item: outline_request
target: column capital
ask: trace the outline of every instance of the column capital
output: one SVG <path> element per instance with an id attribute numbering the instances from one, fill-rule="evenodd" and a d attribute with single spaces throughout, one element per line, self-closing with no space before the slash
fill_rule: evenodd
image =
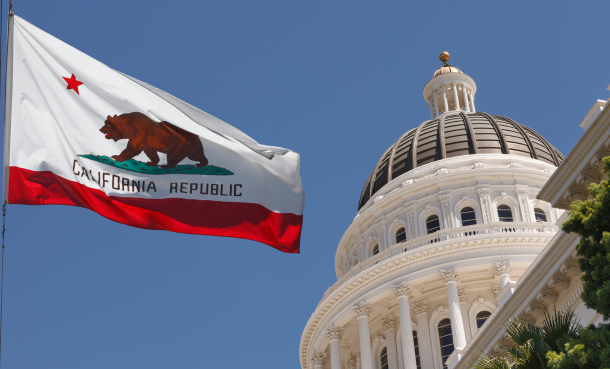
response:
<path id="1" fill-rule="evenodd" d="M 357 317 L 364 316 L 368 316 L 371 309 L 364 301 L 360 301 L 359 304 L 353 307 L 353 311 L 359 316 Z"/>
<path id="2" fill-rule="evenodd" d="M 393 317 L 394 316 L 389 316 L 382 320 L 382 321 L 385 331 L 395 328 L 395 321 Z"/>
<path id="3" fill-rule="evenodd" d="M 507 261 L 503 262 L 494 262 L 494 266 L 495 274 L 498 276 L 505 275 L 510 275 L 511 271 L 512 271 L 511 267 L 511 263 L 510 261 Z"/>
<path id="4" fill-rule="evenodd" d="M 317 353 L 319 352 L 315 352 L 312 354 L 311 361 L 314 366 L 318 365 L 322 365 L 323 366 L 327 356 L 327 354 L 323 352 Z"/>
<path id="5" fill-rule="evenodd" d="M 466 302 L 466 291 L 467 290 L 463 289 L 459 291 L 458 290 L 458 295 L 460 303 L 465 302 Z"/>
<path id="6" fill-rule="evenodd" d="M 326 334 L 327 337 L 331 340 L 335 339 L 340 340 L 342 339 L 344 333 L 344 329 L 343 328 L 332 325 L 331 325 L 328 330 Z"/>
<path id="7" fill-rule="evenodd" d="M 450 200 L 452 196 L 451 192 L 446 194 L 438 195 L 438 197 L 441 202 L 445 202 Z"/>
<path id="8" fill-rule="evenodd" d="M 396 297 L 407 296 L 408 298 L 410 294 L 412 290 L 410 286 L 408 285 L 406 281 L 404 281 L 399 284 L 394 286 L 393 289 L 395 293 Z"/>
<path id="9" fill-rule="evenodd" d="M 450 269 L 444 270 L 440 270 L 440 274 L 442 279 L 444 280 L 446 284 L 452 282 L 456 282 L 460 279 L 458 275 L 455 267 Z"/>
<path id="10" fill-rule="evenodd" d="M 477 188 L 477 192 L 480 194 L 478 195 L 488 195 L 490 193 L 490 189 L 488 188 L 480 188 L 478 190 Z"/>
<path id="11" fill-rule="evenodd" d="M 427 314 L 427 301 L 424 299 L 414 304 L 414 308 L 417 316 L 418 315 Z"/>

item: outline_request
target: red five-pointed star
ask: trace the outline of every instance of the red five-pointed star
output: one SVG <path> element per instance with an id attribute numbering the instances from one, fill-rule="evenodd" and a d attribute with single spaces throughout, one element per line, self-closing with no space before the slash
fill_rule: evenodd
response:
<path id="1" fill-rule="evenodd" d="M 74 74 L 71 74 L 73 75 L 69 78 L 65 77 L 61 77 L 67 82 L 67 89 L 72 89 L 78 94 L 79 94 L 78 87 L 83 84 L 83 83 L 77 80 Z"/>

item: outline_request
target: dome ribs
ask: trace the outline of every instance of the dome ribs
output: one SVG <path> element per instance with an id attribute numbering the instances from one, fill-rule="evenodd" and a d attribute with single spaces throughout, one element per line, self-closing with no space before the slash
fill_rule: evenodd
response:
<path id="1" fill-rule="evenodd" d="M 470 134 L 461 114 L 454 114 L 445 116 L 443 129 L 444 133 L 444 143 L 442 148 L 445 153 L 446 158 L 464 155 L 468 155 L 473 153 L 473 146 L 470 141 L 471 141 L 472 135 Z"/>
<path id="2" fill-rule="evenodd" d="M 500 136 L 498 127 L 491 122 L 484 113 L 469 113 L 468 117 L 474 132 L 474 137 L 477 143 L 478 153 L 488 153 L 499 154 L 506 153 L 507 144 L 502 140 L 503 136 Z"/>
<path id="3" fill-rule="evenodd" d="M 478 147 L 473 128 L 469 118 L 468 115 L 461 111 L 460 115 L 462 118 L 467 128 L 469 138 L 470 142 L 470 146 L 472 149 L 472 153 L 474 154 L 478 154 Z"/>
<path id="4" fill-rule="evenodd" d="M 508 118 L 501 116 L 495 116 L 498 120 L 503 123 L 504 129 L 508 132 L 514 132 L 507 126 L 509 126 L 518 131 L 523 141 L 521 142 L 513 142 L 514 144 L 521 145 L 525 144 L 528 149 L 530 157 L 535 159 L 539 159 L 535 148 L 528 134 L 524 131 L 520 125 Z M 519 147 L 515 147 L 515 150 L 519 150 Z M 552 164 L 554 162 L 551 160 Z"/>
<path id="5" fill-rule="evenodd" d="M 412 137 L 412 135 L 413 129 L 408 131 L 400 137 L 400 139 L 394 144 L 392 148 L 392 152 L 390 157 L 389 166 L 390 170 L 388 170 L 388 182 L 390 182 L 394 177 L 395 179 L 394 172 L 395 171 L 394 164 L 395 160 L 397 151 L 400 145 L 402 148 L 404 145 L 405 137 L 407 137 L 410 133 Z"/>
<path id="6" fill-rule="evenodd" d="M 445 121 L 447 117 L 448 116 L 444 115 L 442 117 L 441 115 L 438 125 L 438 144 L 437 146 L 440 150 L 440 158 L 444 160 L 447 156 L 446 152 L 445 137 Z"/>
<path id="7" fill-rule="evenodd" d="M 370 198 L 370 182 L 371 178 L 375 172 L 372 172 L 369 176 L 363 189 L 360 200 L 359 204 L 358 209 L 362 208 L 368 201 Z"/>
<path id="8" fill-rule="evenodd" d="M 382 157 L 379 161 L 374 173 L 375 173 L 375 177 L 371 181 L 371 197 L 380 189 L 386 184 L 388 183 L 388 179 L 387 174 L 390 155 L 392 151 L 390 147 Z"/>
<path id="9" fill-rule="evenodd" d="M 563 158 L 560 158 L 556 149 L 538 133 L 528 127 L 515 122 L 521 129 L 525 131 L 530 138 L 536 149 L 538 156 L 550 162 L 556 166 L 559 166 L 563 160 Z"/>
<path id="10" fill-rule="evenodd" d="M 392 179 L 396 178 L 401 175 L 413 169 L 412 154 L 411 150 L 413 138 L 417 130 L 417 127 L 407 132 L 399 142 L 400 142 L 396 149 L 395 154 L 392 159 Z"/>
<path id="11" fill-rule="evenodd" d="M 418 166 L 417 161 L 417 149 L 419 136 L 423 126 L 423 125 L 428 122 L 425 122 L 418 127 L 413 138 L 411 146 L 412 167 L 412 168 L 416 168 Z"/>
<path id="12" fill-rule="evenodd" d="M 417 162 L 416 166 L 421 166 L 434 161 L 441 160 L 439 146 L 439 119 L 424 122 L 421 127 L 422 127 L 417 138 L 417 145 L 413 144 L 416 149 L 416 156 Z"/>
<path id="13" fill-rule="evenodd" d="M 543 161 L 554 165 L 559 166 L 564 159 L 563 155 L 537 132 L 506 117 L 496 115 L 492 116 L 483 112 L 474 113 L 458 112 L 446 114 L 442 114 L 439 118 L 426 121 L 417 127 L 406 132 L 390 147 L 381 156 L 367 180 L 360 197 L 359 210 L 380 190 L 391 181 L 417 167 L 442 159 L 472 154 L 509 154 L 527 157 Z"/>

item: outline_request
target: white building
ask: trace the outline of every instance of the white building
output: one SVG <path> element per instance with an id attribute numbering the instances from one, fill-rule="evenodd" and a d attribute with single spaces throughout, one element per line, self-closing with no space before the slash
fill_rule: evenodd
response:
<path id="1" fill-rule="evenodd" d="M 475 111 L 476 84 L 473 79 L 448 63 L 448 54 L 444 53 L 440 57 L 444 63 L 424 88 L 424 96 L 432 118 L 402 135 L 381 157 L 362 192 L 358 213 L 339 243 L 335 257 L 336 283 L 327 290 L 305 327 L 300 344 L 299 352 L 302 369 L 416 369 L 467 368 L 477 352 L 499 353 L 497 344 L 503 340 L 502 322 L 515 315 L 536 323 L 548 306 L 574 309 L 583 316 L 582 324 L 599 321 L 600 317 L 585 308 L 578 298 L 580 290 L 579 270 L 573 252 L 578 237 L 558 231 L 570 201 L 585 196 L 586 184 L 599 179 L 599 156 L 610 155 L 610 112 L 600 113 L 605 102 L 598 102 L 582 124 L 590 125 L 584 137 L 567 159 L 534 130 L 505 117 Z"/>

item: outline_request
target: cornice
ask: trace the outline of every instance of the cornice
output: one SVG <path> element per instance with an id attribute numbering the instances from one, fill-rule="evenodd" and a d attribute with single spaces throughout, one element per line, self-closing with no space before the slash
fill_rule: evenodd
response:
<path id="1" fill-rule="evenodd" d="M 607 139 L 610 128 L 610 104 L 607 104 L 595 121 L 581 137 L 565 159 L 538 194 L 537 198 L 551 203 L 553 207 L 557 207 L 562 195 L 575 180 L 578 173 L 584 170 L 586 166 Z"/>
<path id="2" fill-rule="evenodd" d="M 379 198 L 376 202 L 372 201 L 362 208 L 344 233 L 338 244 L 335 256 L 335 271 L 337 276 L 341 275 L 339 268 L 338 260 L 351 245 L 347 242 L 350 238 L 365 232 L 382 217 L 398 209 L 403 209 L 406 205 L 410 209 L 433 199 L 429 198 L 415 200 L 413 196 L 420 190 L 430 186 L 436 186 L 441 180 L 453 181 L 457 175 L 470 174 L 489 174 L 496 171 L 508 173 L 512 175 L 527 174 L 529 178 L 541 177 L 545 181 L 554 171 L 555 167 L 539 160 L 506 154 L 500 155 L 476 154 L 449 158 L 433 162 L 414 169 L 392 180 L 376 193 Z M 426 190 L 438 200 L 438 189 L 432 190 Z"/>
<path id="3" fill-rule="evenodd" d="M 520 239 L 507 242 L 498 242 L 502 235 L 505 239 L 506 234 L 497 234 L 499 237 L 490 237 L 490 233 L 476 239 L 468 240 L 452 240 L 430 245 L 427 248 L 423 247 L 391 257 L 351 277 L 333 291 L 321 301 L 309 320 L 302 335 L 300 347 L 300 352 L 302 368 L 307 368 L 307 359 L 310 347 L 310 340 L 314 337 L 318 337 L 322 328 L 327 326 L 332 318 L 340 311 L 354 304 L 354 300 L 367 288 L 384 280 L 391 280 L 407 270 L 422 264 L 428 263 L 458 255 L 497 250 L 530 248 L 540 250 L 549 242 L 553 235 L 541 233 L 526 233 L 519 237 L 514 237 Z"/>
<path id="4" fill-rule="evenodd" d="M 496 338 L 502 329 L 502 325 L 512 317 L 521 313 L 533 299 L 536 295 L 546 284 L 541 286 L 542 281 L 548 279 L 549 275 L 554 273 L 553 269 L 569 249 L 575 245 L 579 238 L 577 234 L 567 234 L 559 232 L 556 239 L 547 246 L 530 266 L 520 279 L 516 289 L 513 294 L 501 309 L 496 309 L 488 319 L 484 329 L 478 331 L 477 333 L 465 348 L 464 354 L 455 369 L 468 369 L 478 353 L 486 352 L 486 348 L 490 346 Z"/>

